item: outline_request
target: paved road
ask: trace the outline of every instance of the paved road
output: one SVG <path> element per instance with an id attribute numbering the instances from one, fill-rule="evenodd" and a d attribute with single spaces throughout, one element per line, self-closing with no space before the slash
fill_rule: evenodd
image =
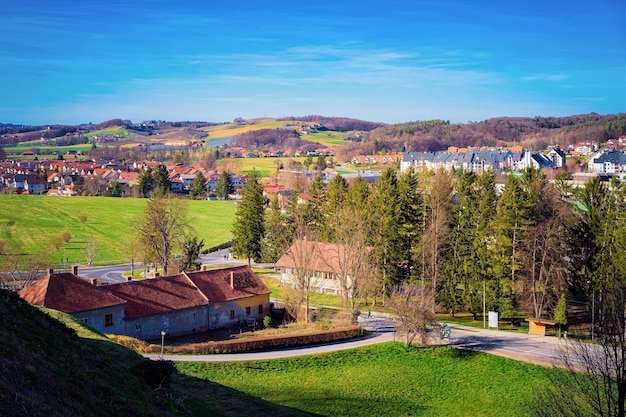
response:
<path id="1" fill-rule="evenodd" d="M 545 366 L 557 365 L 557 351 L 564 345 L 564 341 L 556 338 L 493 330 L 475 328 L 457 325 L 451 325 L 451 337 L 448 345 L 456 348 L 481 351 L 513 359 L 525 361 Z M 342 342 L 272 351 L 234 354 L 192 355 L 164 355 L 162 359 L 177 361 L 216 362 L 233 361 L 242 361 L 276 359 L 323 353 L 355 348 L 395 340 L 402 342 L 397 336 L 393 321 L 387 316 L 374 313 L 371 319 L 363 318 L 363 325 L 365 329 L 372 331 L 372 335 L 361 339 Z M 161 354 L 145 354 L 149 358 L 155 360 L 161 359 Z"/>
<path id="2" fill-rule="evenodd" d="M 80 267 L 77 274 L 83 278 L 98 279 L 102 282 L 113 284 L 114 283 L 126 282 L 126 278 L 122 275 L 131 270 L 131 263 L 123 264 L 108 266 L 87 268 L 89 267 Z M 203 255 L 200 257 L 203 264 L 219 264 L 240 265 L 245 263 L 228 257 L 228 250 L 223 250 L 214 253 Z M 144 267 L 144 265 L 139 263 L 135 263 L 135 268 L 139 269 Z M 176 262 L 175 260 L 171 262 Z"/>

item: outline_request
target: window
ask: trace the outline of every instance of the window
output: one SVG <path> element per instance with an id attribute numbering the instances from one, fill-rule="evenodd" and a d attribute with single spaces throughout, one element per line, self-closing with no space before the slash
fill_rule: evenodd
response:
<path id="1" fill-rule="evenodd" d="M 235 318 L 235 312 L 236 311 L 232 310 L 230 312 L 230 320 L 234 320 Z"/>
<path id="2" fill-rule="evenodd" d="M 141 333 L 141 324 L 136 324 L 135 327 L 136 333 Z"/>
<path id="3" fill-rule="evenodd" d="M 83 323 L 87 325 L 88 323 L 88 318 L 82 318 L 80 321 Z"/>
<path id="4" fill-rule="evenodd" d="M 262 314 L 263 312 L 263 305 L 261 304 L 259 305 L 258 306 L 258 314 Z"/>
<path id="5" fill-rule="evenodd" d="M 248 317 L 251 313 L 251 309 L 250 307 L 246 307 L 245 312 L 246 310 L 246 314 Z"/>
<path id="6" fill-rule="evenodd" d="M 105 327 L 108 327 L 113 326 L 113 315 L 111 314 L 106 314 L 105 316 L 104 323 Z"/>

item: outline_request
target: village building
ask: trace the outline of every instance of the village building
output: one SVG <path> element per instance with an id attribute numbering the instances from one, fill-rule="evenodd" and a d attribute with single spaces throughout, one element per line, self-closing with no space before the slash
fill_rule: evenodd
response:
<path id="1" fill-rule="evenodd" d="M 249 325 L 270 314 L 270 291 L 248 265 L 200 271 L 117 284 L 97 285 L 97 281 L 80 278 L 76 266 L 71 273 L 55 273 L 51 269 L 47 276 L 20 291 L 20 296 L 32 305 L 50 308 L 67 313 L 100 332 L 148 339 L 160 337 L 161 330 L 173 335 L 182 335 L 239 325 Z"/>

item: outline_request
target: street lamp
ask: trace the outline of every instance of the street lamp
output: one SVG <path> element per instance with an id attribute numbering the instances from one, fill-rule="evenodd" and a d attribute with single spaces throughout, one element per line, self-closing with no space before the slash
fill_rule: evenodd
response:
<path id="1" fill-rule="evenodd" d="M 166 332 L 165 330 L 161 330 L 161 360 L 163 360 L 164 352 L 164 338 L 166 334 Z"/>

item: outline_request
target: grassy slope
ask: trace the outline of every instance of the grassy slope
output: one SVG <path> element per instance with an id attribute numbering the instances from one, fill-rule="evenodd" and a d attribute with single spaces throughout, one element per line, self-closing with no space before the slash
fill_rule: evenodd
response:
<path id="1" fill-rule="evenodd" d="M 34 309 L 15 296 L 0 289 L 0 370 L 0 416 L 66 416 L 83 415 L 98 416 L 121 415 L 239 416 L 258 415 L 289 416 L 312 415 L 339 416 L 388 416 L 409 415 L 432 416 L 529 416 L 533 391 L 541 389 L 547 382 L 545 372 L 559 372 L 486 354 L 444 348 L 406 349 L 399 343 L 389 343 L 334 353 L 281 360 L 223 363 L 176 363 L 179 372 L 173 379 L 170 400 L 159 398 L 133 370 L 146 361 L 130 350 L 114 344 L 64 314 Z"/>
<path id="2" fill-rule="evenodd" d="M 528 416 L 533 392 L 547 383 L 545 372 L 552 372 L 536 366 L 481 353 L 460 351 L 444 348 L 418 349 L 406 349 L 399 343 L 388 343 L 360 349 L 292 359 L 238 363 L 176 363 L 180 372 L 227 386 L 234 390 L 288 407 L 326 416 L 404 416 L 408 415 L 431 416 Z"/>
<path id="3" fill-rule="evenodd" d="M 166 416 L 177 410 L 167 401 L 158 397 L 144 381 L 129 370 L 145 361 L 138 354 L 109 342 L 104 338 L 82 328 L 81 332 L 90 334 L 88 339 L 79 339 L 74 331 L 40 311 L 31 307 L 13 294 L 0 290 L 0 362 L 0 416 L 102 416 L 123 415 Z M 73 322 L 73 326 L 79 328 L 80 324 Z"/>
<path id="4" fill-rule="evenodd" d="M 6 194 L 0 194 L 0 240 L 5 240 L 5 245 L 9 250 L 17 244 L 21 247 L 24 253 L 36 253 L 42 249 L 49 253 L 51 263 L 59 262 L 63 257 L 63 248 L 56 250 L 52 247 L 52 239 L 66 231 L 74 235 L 67 245 L 66 252 L 69 262 L 85 262 L 85 257 L 82 252 L 86 242 L 90 239 L 96 240 L 99 253 L 95 261 L 126 259 L 125 250 L 133 222 L 142 212 L 147 200 L 131 198 L 79 197 L 63 198 L 43 196 L 25 196 Z M 198 235 L 205 243 L 205 248 L 229 241 L 236 208 L 234 202 L 212 201 L 187 201 L 188 209 L 188 219 Z M 81 224 L 80 215 L 86 216 L 86 222 Z"/>

